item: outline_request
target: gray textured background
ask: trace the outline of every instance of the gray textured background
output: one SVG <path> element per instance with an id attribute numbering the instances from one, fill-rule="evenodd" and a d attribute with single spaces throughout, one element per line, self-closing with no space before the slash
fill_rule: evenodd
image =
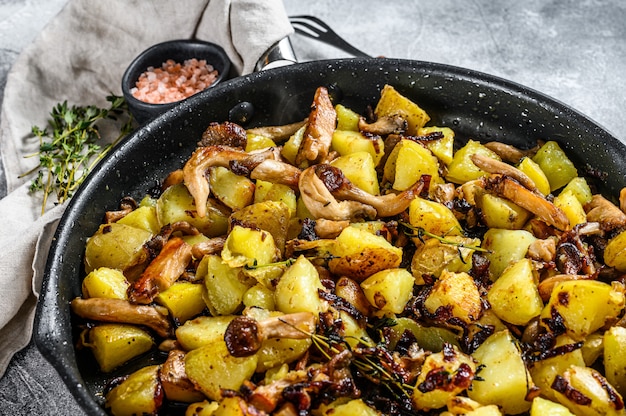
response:
<path id="1" fill-rule="evenodd" d="M 534 0 L 518 1 L 464 0 L 398 1 L 359 0 L 338 2 L 327 0 L 284 0 L 288 14 L 311 14 L 323 19 L 357 47 L 374 55 L 438 62 L 474 69 L 509 79 L 552 96 L 594 119 L 621 140 L 626 142 L 626 119 L 623 115 L 626 104 L 626 96 L 623 78 L 626 66 L 626 3 L 621 0 Z M 32 344 L 14 357 L 6 374 L 0 381 L 0 415 L 78 415 L 82 413 L 60 379 Z M 66 0 L 0 0 L 0 93 L 4 90 L 7 72 L 19 54 L 64 4 Z M 298 57 L 302 60 L 345 56 L 342 52 L 322 46 L 310 40 L 295 36 L 292 40 Z M 6 193 L 4 177 L 0 170 L 0 196 Z"/>

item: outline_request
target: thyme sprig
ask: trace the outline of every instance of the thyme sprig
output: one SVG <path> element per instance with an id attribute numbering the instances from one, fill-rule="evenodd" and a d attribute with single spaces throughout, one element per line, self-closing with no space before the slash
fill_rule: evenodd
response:
<path id="1" fill-rule="evenodd" d="M 483 248 L 479 246 L 470 245 L 457 241 L 450 240 L 445 238 L 445 236 L 440 236 L 432 233 L 420 227 L 416 227 L 408 223 L 401 221 L 400 224 L 410 230 L 405 232 L 406 236 L 418 238 L 422 242 L 424 242 L 424 237 L 430 237 L 439 240 L 441 243 L 446 244 L 460 248 L 465 248 L 481 252 L 490 253 L 491 251 L 487 249 Z"/>
<path id="2" fill-rule="evenodd" d="M 53 107 L 48 122 L 49 126 L 43 129 L 34 125 L 31 130 L 33 136 L 39 138 L 39 151 L 25 157 L 39 157 L 39 163 L 34 169 L 19 176 L 24 177 L 37 171 L 37 175 L 32 181 L 30 187 L 31 192 L 43 191 L 42 215 L 44 213 L 50 195 L 56 194 L 57 203 L 61 204 L 70 198 L 92 169 L 120 139 L 132 131 L 133 125 L 133 118 L 129 112 L 124 98 L 112 95 L 105 98 L 111 104 L 106 108 L 100 108 L 94 105 L 86 106 L 68 106 L 67 101 L 60 103 Z M 117 120 L 123 120 L 118 137 L 111 144 L 101 145 L 97 142 L 101 139 L 98 123 L 103 119 Z"/>

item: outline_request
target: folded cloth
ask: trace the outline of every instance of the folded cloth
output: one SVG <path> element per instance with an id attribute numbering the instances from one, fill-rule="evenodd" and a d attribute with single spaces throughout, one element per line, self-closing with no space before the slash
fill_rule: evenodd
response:
<path id="1" fill-rule="evenodd" d="M 33 315 L 49 244 L 65 205 L 51 207 L 45 215 L 40 217 L 40 199 L 29 194 L 27 181 L 32 178 L 17 178 L 20 174 L 34 168 L 38 161 L 24 156 L 36 152 L 40 143 L 29 135 L 32 125 L 45 126 L 53 105 L 67 100 L 68 104 L 108 106 L 105 97 L 111 94 L 121 95 L 120 81 L 125 68 L 136 55 L 153 44 L 172 39 L 195 38 L 217 43 L 224 48 L 238 73 L 245 74 L 253 71 L 258 60 L 268 49 L 293 31 L 281 0 L 182 0 L 172 1 L 112 0 L 101 2 L 86 0 L 69 0 L 67 4 L 18 58 L 8 75 L 0 120 L 0 149 L 7 181 L 8 195 L 0 201 L 0 214 L 5 222 L 0 240 L 0 377 L 13 354 L 28 344 L 31 336 Z M 104 137 L 105 142 L 115 139 Z"/>

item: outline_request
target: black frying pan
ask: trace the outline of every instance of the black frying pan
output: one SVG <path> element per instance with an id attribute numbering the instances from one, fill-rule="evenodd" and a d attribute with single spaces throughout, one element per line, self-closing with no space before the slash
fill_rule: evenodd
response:
<path id="1" fill-rule="evenodd" d="M 437 64 L 415 61 L 375 58 L 324 61 L 293 65 L 237 78 L 197 95 L 149 123 L 123 141 L 92 173 L 73 198 L 59 225 L 50 253 L 36 316 L 35 339 L 38 348 L 57 370 L 81 406 L 90 414 L 105 414 L 100 405 L 103 385 L 111 376 L 100 373 L 90 355 L 74 351 L 74 336 L 69 301 L 79 295 L 83 276 L 83 253 L 86 239 L 96 231 L 106 210 L 116 209 L 121 198 L 128 195 L 139 199 L 173 170 L 180 167 L 193 151 L 208 122 L 229 120 L 229 111 L 242 102 L 251 102 L 255 111 L 247 127 L 269 124 L 284 124 L 302 120 L 308 113 L 315 89 L 322 85 L 330 87 L 335 99 L 360 113 L 377 102 L 381 88 L 388 83 L 423 107 L 432 117 L 431 124 L 452 127 L 460 138 L 471 138 L 483 141 L 497 140 L 528 148 L 538 139 L 557 140 L 579 168 L 588 165 L 606 174 L 599 182 L 599 191 L 615 197 L 626 184 L 626 146 L 585 116 L 550 98 L 522 86 L 482 73 Z M 131 371 L 132 363 L 120 373 Z"/>

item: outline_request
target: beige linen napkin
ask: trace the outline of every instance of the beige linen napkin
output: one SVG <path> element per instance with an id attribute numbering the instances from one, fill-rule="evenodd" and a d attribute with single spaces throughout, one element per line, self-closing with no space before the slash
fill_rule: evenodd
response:
<path id="1" fill-rule="evenodd" d="M 214 42 L 222 46 L 228 54 L 236 70 L 242 74 L 252 72 L 257 61 L 270 47 L 293 31 L 281 0 L 181 0 L 173 1 L 111 0 L 107 1 L 71 0 L 18 59 L 8 75 L 0 121 L 0 148 L 5 168 L 9 194 L 0 201 L 0 216 L 4 222 L 0 243 L 0 377 L 4 372 L 13 354 L 28 344 L 32 333 L 33 316 L 49 245 L 64 206 L 52 207 L 40 218 L 40 199 L 28 194 L 28 178 L 18 180 L 18 175 L 31 169 L 38 161 L 23 156 L 37 151 L 38 143 L 28 136 L 32 125 L 45 126 L 50 110 L 56 103 L 67 100 L 69 104 L 107 106 L 105 97 L 111 93 L 121 95 L 120 81 L 125 68 L 137 54 L 153 44 L 172 39 L 195 38 Z"/>

